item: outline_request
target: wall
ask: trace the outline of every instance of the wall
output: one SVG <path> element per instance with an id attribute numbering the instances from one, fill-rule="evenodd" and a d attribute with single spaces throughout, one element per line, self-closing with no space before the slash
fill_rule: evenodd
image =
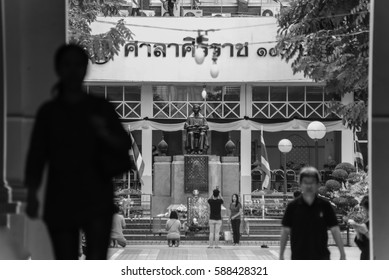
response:
<path id="1" fill-rule="evenodd" d="M 66 38 L 65 1 L 38 0 L 34 1 L 12 0 L 4 0 L 5 16 L 5 44 L 7 61 L 5 66 L 7 75 L 7 140 L 7 178 L 12 188 L 21 188 L 23 180 L 23 171 L 28 144 L 35 114 L 39 105 L 50 97 L 50 90 L 56 80 L 53 68 L 53 55 L 58 46 L 64 43 Z M 20 236 L 19 243 L 27 246 L 34 257 L 45 258 L 52 258 L 47 238 L 31 239 L 30 236 L 37 236 L 40 231 L 45 229 L 40 226 L 35 227 L 26 221 L 22 215 L 13 215 L 11 218 L 12 230 L 16 236 Z"/>

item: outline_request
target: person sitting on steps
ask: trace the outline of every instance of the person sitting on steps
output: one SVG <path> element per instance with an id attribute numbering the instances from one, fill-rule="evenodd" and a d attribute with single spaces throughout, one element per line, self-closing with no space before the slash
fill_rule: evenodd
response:
<path id="1" fill-rule="evenodd" d="M 177 212 L 173 211 L 171 211 L 169 220 L 167 221 L 166 225 L 166 229 L 168 233 L 167 236 L 168 246 L 171 247 L 174 245 L 177 247 L 179 246 L 180 237 L 180 233 L 181 223 L 178 219 L 178 215 Z"/>

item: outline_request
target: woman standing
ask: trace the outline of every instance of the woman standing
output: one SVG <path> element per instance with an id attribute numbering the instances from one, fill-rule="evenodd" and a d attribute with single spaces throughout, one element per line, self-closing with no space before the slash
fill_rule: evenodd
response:
<path id="1" fill-rule="evenodd" d="M 233 233 L 233 245 L 239 245 L 240 237 L 240 226 L 241 222 L 242 206 L 240 202 L 239 201 L 239 197 L 237 194 L 233 194 L 232 197 L 232 201 L 230 205 L 230 217 L 231 225 Z"/>
<path id="2" fill-rule="evenodd" d="M 213 189 L 213 193 L 209 199 L 208 200 L 210 207 L 209 228 L 210 232 L 209 239 L 209 244 L 208 248 L 213 248 L 214 245 L 216 249 L 220 249 L 219 243 L 219 239 L 220 229 L 222 224 L 221 211 L 221 205 L 223 204 L 223 200 L 218 189 Z"/>

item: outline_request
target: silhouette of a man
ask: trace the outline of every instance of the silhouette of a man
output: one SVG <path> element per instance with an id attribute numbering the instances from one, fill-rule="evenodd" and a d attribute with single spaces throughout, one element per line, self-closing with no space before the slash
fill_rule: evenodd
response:
<path id="1" fill-rule="evenodd" d="M 79 232 L 83 229 L 88 244 L 87 259 L 106 259 L 109 244 L 113 213 L 113 186 L 111 178 L 116 175 L 129 169 L 127 158 L 128 152 L 131 146 L 131 141 L 122 126 L 112 106 L 105 100 L 87 94 L 83 91 L 82 84 L 86 73 L 88 62 L 88 56 L 82 48 L 76 45 L 65 45 L 58 49 L 55 58 L 55 69 L 59 77 L 59 81 L 55 87 L 55 94 L 54 98 L 42 105 L 37 114 L 29 148 L 25 172 L 25 184 L 28 189 L 27 207 L 26 212 L 32 219 L 37 217 L 39 205 L 37 197 L 37 191 L 41 184 L 44 168 L 48 167 L 48 175 L 43 219 L 46 224 L 52 241 L 55 257 L 59 259 L 78 259 L 79 241 Z"/>

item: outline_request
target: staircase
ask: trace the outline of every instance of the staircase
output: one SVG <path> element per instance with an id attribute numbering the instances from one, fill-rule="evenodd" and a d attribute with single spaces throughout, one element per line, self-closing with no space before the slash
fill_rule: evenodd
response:
<path id="1" fill-rule="evenodd" d="M 143 241 L 166 240 L 165 224 L 167 219 L 163 219 L 159 220 L 147 218 L 131 219 L 126 218 L 126 226 L 124 233 L 125 238 L 130 241 L 143 240 Z M 281 230 L 281 219 L 269 219 L 261 220 L 257 218 L 245 218 L 244 222 L 242 222 L 241 231 L 242 235 L 240 240 L 245 241 L 279 241 Z M 181 235 L 181 240 L 188 240 L 192 241 L 197 240 L 208 240 L 209 236 L 209 232 L 207 229 L 194 234 L 182 232 Z M 222 233 L 225 231 L 230 230 L 227 219 L 223 219 Z"/>

